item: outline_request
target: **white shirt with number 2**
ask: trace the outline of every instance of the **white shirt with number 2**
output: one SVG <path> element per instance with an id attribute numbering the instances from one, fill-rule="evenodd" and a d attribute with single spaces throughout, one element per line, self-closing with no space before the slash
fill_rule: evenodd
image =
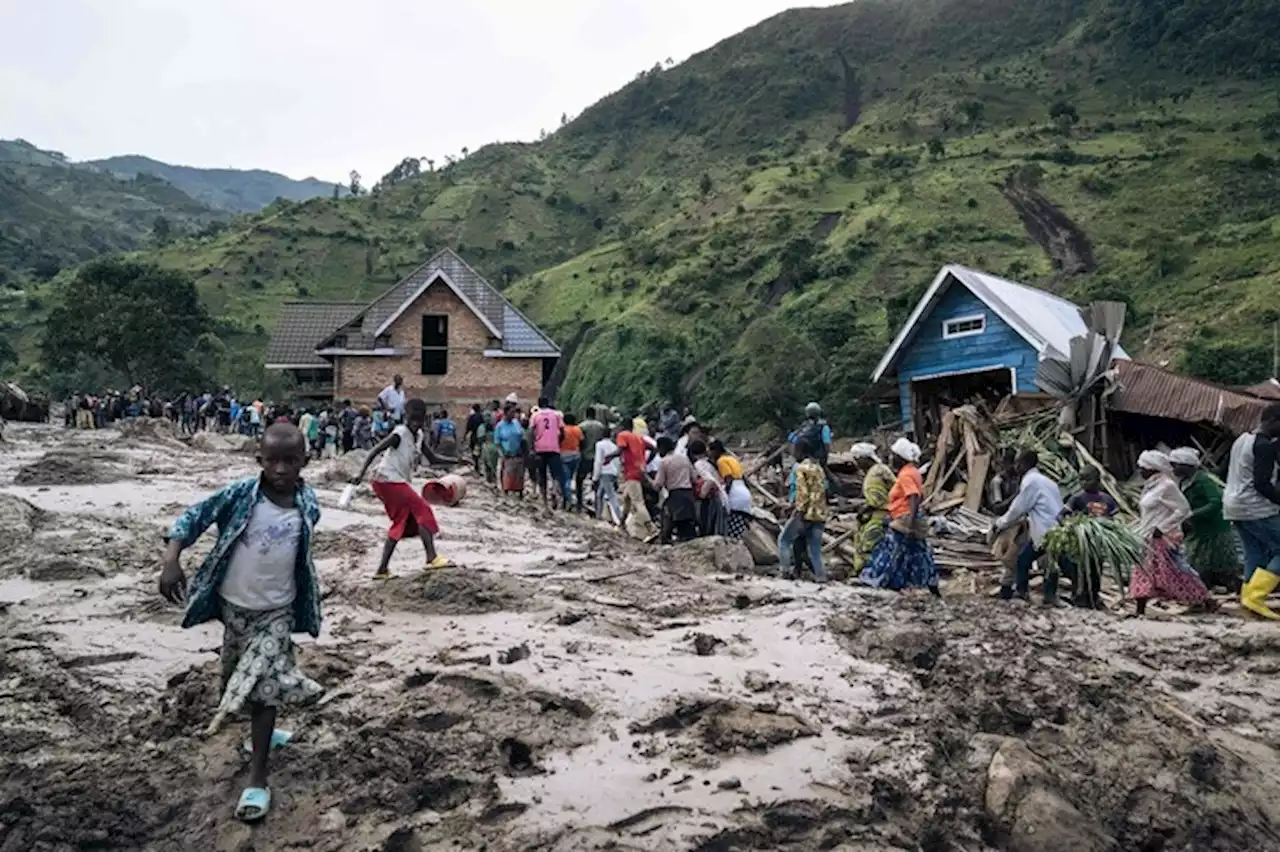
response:
<path id="1" fill-rule="evenodd" d="M 296 568 L 302 523 L 300 510 L 296 507 L 283 508 L 263 496 L 254 508 L 247 526 L 234 545 L 227 571 L 219 589 L 220 597 L 235 606 L 254 611 L 272 610 L 291 605 L 296 597 Z"/>

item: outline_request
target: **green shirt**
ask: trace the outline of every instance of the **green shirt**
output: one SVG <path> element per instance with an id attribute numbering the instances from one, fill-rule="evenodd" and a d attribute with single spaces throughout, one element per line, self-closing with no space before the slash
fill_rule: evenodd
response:
<path id="1" fill-rule="evenodd" d="M 1208 537 L 1230 532 L 1230 523 L 1223 518 L 1223 490 L 1204 470 L 1199 470 L 1190 478 L 1182 483 L 1182 490 L 1193 512 L 1185 525 L 1189 536 L 1196 537 Z"/>

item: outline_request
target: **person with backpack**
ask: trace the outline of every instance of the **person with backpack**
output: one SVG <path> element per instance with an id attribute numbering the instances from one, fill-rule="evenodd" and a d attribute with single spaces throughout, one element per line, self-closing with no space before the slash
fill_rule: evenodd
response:
<path id="1" fill-rule="evenodd" d="M 790 442 L 793 446 L 804 440 L 809 448 L 809 457 L 825 468 L 829 456 L 832 439 L 832 431 L 824 418 L 820 403 L 810 401 L 805 410 L 805 419 L 790 436 Z"/>

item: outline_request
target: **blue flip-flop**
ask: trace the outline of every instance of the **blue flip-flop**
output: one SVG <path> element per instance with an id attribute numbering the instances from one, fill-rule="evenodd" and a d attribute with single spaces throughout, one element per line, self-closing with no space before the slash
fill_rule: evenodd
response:
<path id="1" fill-rule="evenodd" d="M 275 729 L 272 733 L 270 745 L 270 750 L 273 751 L 279 750 L 291 742 L 293 734 L 289 731 L 285 730 Z M 243 750 L 248 754 L 252 754 L 252 739 L 246 739 L 243 744 Z"/>
<path id="2" fill-rule="evenodd" d="M 266 816 L 270 808 L 271 794 L 268 788 L 249 787 L 244 789 L 239 799 L 235 812 L 236 818 L 247 823 L 257 822 Z"/>

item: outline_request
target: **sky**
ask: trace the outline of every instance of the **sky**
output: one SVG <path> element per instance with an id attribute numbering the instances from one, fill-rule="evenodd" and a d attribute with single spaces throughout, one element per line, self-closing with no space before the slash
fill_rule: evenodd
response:
<path id="1" fill-rule="evenodd" d="M 532 140 L 631 80 L 641 71 L 669 58 L 677 62 L 789 7 L 835 5 L 831 0 L 360 0 L 0 0 L 0 138 L 22 138 L 80 161 L 130 152 L 181 165 L 269 169 L 297 178 L 310 176 L 344 181 L 353 168 L 370 184 L 406 156 L 442 157 L 496 141 Z"/>

